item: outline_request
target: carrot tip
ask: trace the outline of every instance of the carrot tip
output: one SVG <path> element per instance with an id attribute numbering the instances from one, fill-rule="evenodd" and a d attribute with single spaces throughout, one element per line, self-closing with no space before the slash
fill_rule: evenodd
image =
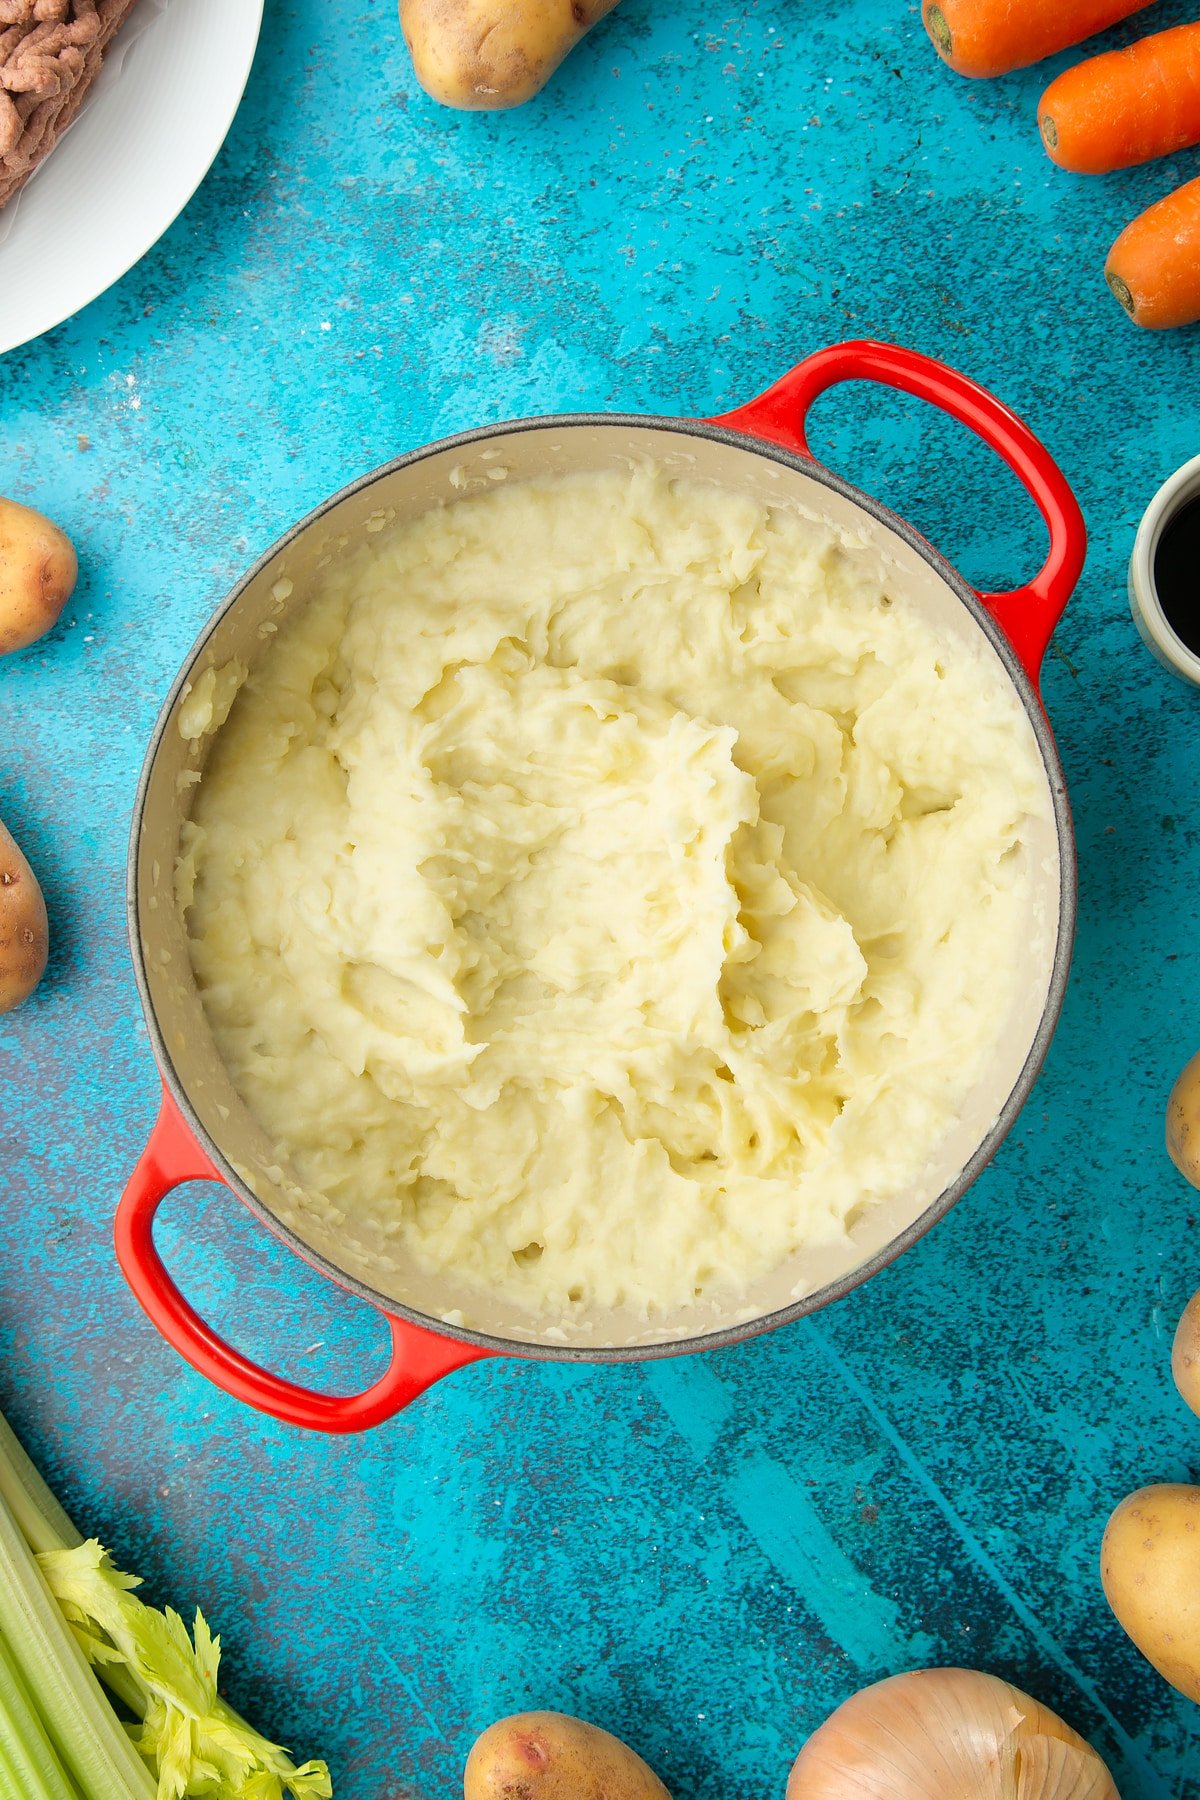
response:
<path id="1" fill-rule="evenodd" d="M 947 59 L 953 53 L 953 36 L 944 14 L 938 5 L 929 5 L 925 13 L 925 21 L 928 32 L 940 54 Z"/>
<path id="2" fill-rule="evenodd" d="M 1106 270 L 1105 279 L 1110 290 L 1131 319 L 1135 319 L 1136 309 L 1136 303 L 1130 289 L 1121 277 L 1111 270 Z"/>
<path id="3" fill-rule="evenodd" d="M 1042 136 L 1048 149 L 1053 150 L 1058 146 L 1058 132 L 1052 116 L 1048 114 L 1040 115 L 1039 124 Z"/>

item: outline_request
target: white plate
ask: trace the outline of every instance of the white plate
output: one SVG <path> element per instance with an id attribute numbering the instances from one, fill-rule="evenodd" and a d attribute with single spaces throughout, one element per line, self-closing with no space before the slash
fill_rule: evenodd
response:
<path id="1" fill-rule="evenodd" d="M 0 355 L 35 337 L 77 312 L 121 277 L 166 231 L 199 185 L 225 139 L 245 87 L 261 27 L 264 0 L 167 0 L 166 10 L 134 41 L 115 80 L 103 84 L 21 195 L 15 224 L 0 246 Z"/>

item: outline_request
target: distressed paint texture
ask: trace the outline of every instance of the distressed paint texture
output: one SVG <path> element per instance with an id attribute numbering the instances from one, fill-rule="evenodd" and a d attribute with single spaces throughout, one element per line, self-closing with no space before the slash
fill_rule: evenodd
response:
<path id="1" fill-rule="evenodd" d="M 903 0 L 690 9 L 626 0 L 530 106 L 510 117 L 452 116 L 415 90 L 390 4 L 272 0 L 248 97 L 215 169 L 173 230 L 126 279 L 72 322 L 0 363 L 0 487 L 59 518 L 81 546 L 79 595 L 50 641 L 0 667 L 0 809 L 42 875 L 56 935 L 51 971 L 35 1002 L 0 1025 L 0 1400 L 77 1516 L 179 1606 L 201 1599 L 225 1641 L 230 1696 L 269 1731 L 332 1762 L 342 1800 L 451 1795 L 473 1734 L 502 1711 L 538 1704 L 576 1710 L 632 1739 L 684 1800 L 778 1800 L 793 1751 L 826 1712 L 863 1681 L 918 1662 L 966 1661 L 1004 1672 L 1058 1706 L 1112 1758 L 1126 1800 L 1200 1793 L 1196 1710 L 1160 1683 L 1110 1621 L 1095 1574 L 1106 1513 L 1135 1484 L 1196 1474 L 1200 1433 L 1168 1381 L 1169 1331 L 1200 1273 L 1193 1199 L 1161 1152 L 1161 1108 L 1175 1070 L 1200 1041 L 1198 769 L 1200 698 L 1151 662 L 1126 615 L 1123 572 L 1138 514 L 1161 478 L 1200 447 L 1195 335 L 1138 336 L 1102 290 L 1102 254 L 1130 213 L 1195 169 L 1193 158 L 1095 183 L 1062 175 L 1040 155 L 1033 116 L 1044 73 L 976 87 L 942 70 Z M 488 1362 L 452 1377 L 389 1426 L 359 1440 L 323 1442 L 250 1415 L 196 1378 L 156 1337 L 120 1282 L 109 1247 L 113 1203 L 154 1116 L 155 1084 L 123 942 L 122 888 L 128 816 L 144 743 L 176 664 L 228 584 L 282 528 L 348 478 L 441 432 L 522 413 L 585 407 L 707 414 L 730 407 L 822 343 L 862 333 L 888 337 L 957 362 L 1029 417 L 1075 481 L 1093 536 L 1088 571 L 1048 661 L 1045 689 L 1076 805 L 1082 872 L 1080 941 L 1064 1019 L 1041 1082 L 1000 1158 L 946 1222 L 898 1265 L 816 1321 L 703 1360 L 597 1371 Z M 910 401 L 845 389 L 818 404 L 813 443 L 836 466 L 904 511 L 984 586 L 1019 583 L 1041 554 L 1041 527 L 1016 485 L 966 434 Z M 371 1314 L 290 1259 L 217 1189 L 192 1188 L 165 1210 L 160 1239 L 186 1291 L 248 1350 L 316 1383 L 360 1385 L 381 1361 L 385 1336 Z"/>

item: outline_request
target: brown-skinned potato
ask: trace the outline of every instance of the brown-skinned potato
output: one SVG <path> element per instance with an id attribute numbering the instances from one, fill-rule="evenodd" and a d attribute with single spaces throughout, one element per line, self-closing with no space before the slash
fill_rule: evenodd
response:
<path id="1" fill-rule="evenodd" d="M 1200 1487 L 1164 1483 L 1134 1492 L 1116 1508 L 1105 1530 L 1101 1555 L 1101 1573 L 1105 1594 L 1118 1621 L 1140 1651 L 1169 1683 L 1195 1701 L 1200 1701 Z"/>
<path id="2" fill-rule="evenodd" d="M 399 0 L 400 23 L 419 83 L 435 101 L 462 110 L 493 110 L 515 107 L 536 94 L 582 37 L 617 4 L 619 0 Z"/>
<path id="3" fill-rule="evenodd" d="M 1192 1185 L 1200 1188 L 1200 1051 L 1185 1066 L 1176 1080 L 1168 1099 L 1166 1115 L 1166 1147 L 1173 1163 Z"/>
<path id="4" fill-rule="evenodd" d="M 49 940 L 47 914 L 41 889 L 28 863 L 4 825 L 0 821 L 0 1014 L 6 1013 L 22 1003 L 37 987 L 46 966 Z"/>
<path id="5" fill-rule="evenodd" d="M 1180 1318 L 1173 1341 L 1172 1354 L 1172 1373 L 1180 1395 L 1193 1412 L 1200 1416 L 1200 1291 L 1191 1299 Z"/>
<path id="6" fill-rule="evenodd" d="M 0 656 L 30 646 L 54 625 L 73 591 L 77 573 L 76 553 L 68 537 L 45 516 L 12 500 L 0 497 Z"/>
<path id="7" fill-rule="evenodd" d="M 571 1716 L 550 1712 L 528 1712 L 500 1720 L 483 1733 L 472 1748 L 464 1773 L 464 1800 L 671 1800 L 667 1790 L 643 1761 L 621 1741 L 601 1729 Z"/>

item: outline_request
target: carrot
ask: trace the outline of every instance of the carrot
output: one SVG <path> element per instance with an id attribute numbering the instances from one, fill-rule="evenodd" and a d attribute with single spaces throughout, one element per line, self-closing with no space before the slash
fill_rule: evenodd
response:
<path id="1" fill-rule="evenodd" d="M 1065 71 L 1048 86 L 1039 105 L 1039 125 L 1048 154 L 1060 166 L 1079 173 L 1101 173 L 1142 163 L 1200 142 L 1200 23 L 1191 23 L 1148 36 L 1126 48 L 1095 56 Z"/>
<path id="2" fill-rule="evenodd" d="M 923 19 L 928 32 L 941 57 L 960 74 L 976 77 L 999 75 L 1037 62 L 1093 35 L 1146 6 L 1152 0 L 923 0 Z"/>
<path id="3" fill-rule="evenodd" d="M 1155 330 L 1188 324 L 1200 318 L 1200 177 L 1154 204 L 1128 226 L 1113 245 L 1104 272 L 1110 290 L 1137 325 Z"/>

